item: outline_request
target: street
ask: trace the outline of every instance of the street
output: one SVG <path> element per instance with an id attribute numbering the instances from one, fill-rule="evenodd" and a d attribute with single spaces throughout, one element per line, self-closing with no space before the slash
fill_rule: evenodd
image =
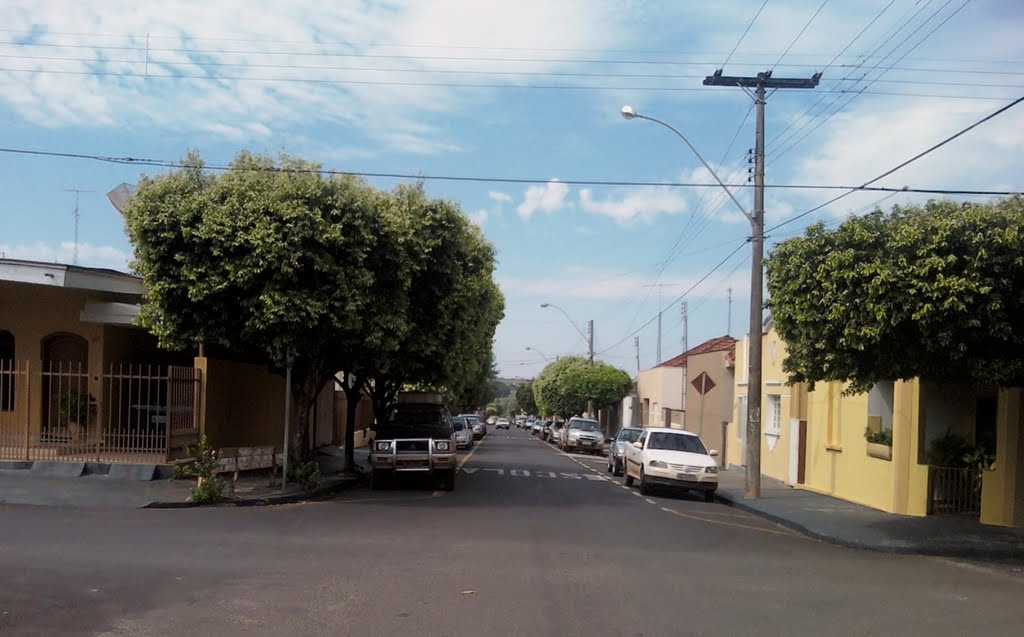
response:
<path id="1" fill-rule="evenodd" d="M 362 486 L 330 501 L 270 507 L 163 510 L 0 506 L 0 635 L 450 635 L 666 636 L 671 635 L 1012 635 L 1024 633 L 1023 582 L 1000 573 L 943 560 L 854 551 L 812 541 L 752 515 L 690 495 L 642 497 L 605 472 L 604 458 L 569 457 L 520 430 L 492 432 L 468 455 L 453 493 L 435 492 L 426 487 L 374 492 Z"/>

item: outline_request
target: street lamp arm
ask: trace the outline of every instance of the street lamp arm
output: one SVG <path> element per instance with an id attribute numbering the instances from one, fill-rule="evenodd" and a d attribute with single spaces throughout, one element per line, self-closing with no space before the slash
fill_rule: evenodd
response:
<path id="1" fill-rule="evenodd" d="M 589 338 L 587 336 L 572 319 L 565 310 L 557 305 L 550 303 L 544 303 L 540 305 L 542 308 L 551 307 L 556 309 L 562 313 L 565 317 L 573 326 L 580 335 L 586 340 Z"/>
<path id="2" fill-rule="evenodd" d="M 704 166 L 715 179 L 719 186 L 723 188 L 733 202 L 748 220 L 753 222 L 753 218 L 743 205 L 739 202 L 732 192 L 719 177 L 715 171 L 683 133 L 671 125 L 659 119 L 635 112 L 630 114 L 630 119 L 635 118 L 648 120 L 664 127 L 671 131 L 683 140 Z"/>

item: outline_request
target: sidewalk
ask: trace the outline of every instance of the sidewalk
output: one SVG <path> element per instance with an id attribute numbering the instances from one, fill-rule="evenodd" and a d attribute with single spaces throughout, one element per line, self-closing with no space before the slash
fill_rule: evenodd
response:
<path id="1" fill-rule="evenodd" d="M 843 500 L 792 487 L 763 475 L 761 497 L 758 501 L 744 499 L 745 481 L 743 470 L 730 469 L 720 472 L 719 498 L 729 504 L 761 516 L 820 540 L 847 547 L 895 553 L 1024 562 L 1024 530 L 985 525 L 972 518 L 953 516 L 912 517 L 887 513 Z"/>
<path id="2" fill-rule="evenodd" d="M 41 474 L 25 469 L 0 469 L 0 504 L 98 508 L 180 508 L 196 506 L 188 501 L 190 487 L 195 484 L 195 480 L 173 479 L 140 480 L 120 479 L 106 475 L 85 474 L 79 477 L 63 477 Z M 277 478 L 271 485 L 269 474 L 261 472 L 250 475 L 242 475 L 235 487 L 234 497 L 226 501 L 225 505 L 246 506 L 280 504 L 310 499 L 298 485 L 289 484 L 287 492 L 281 493 L 280 469 Z M 339 475 L 343 467 L 343 449 L 332 447 L 320 450 L 316 457 L 324 477 L 321 486 L 313 497 L 323 497 L 355 485 L 361 478 Z M 368 447 L 355 449 L 357 468 L 364 472 L 368 466 Z"/>

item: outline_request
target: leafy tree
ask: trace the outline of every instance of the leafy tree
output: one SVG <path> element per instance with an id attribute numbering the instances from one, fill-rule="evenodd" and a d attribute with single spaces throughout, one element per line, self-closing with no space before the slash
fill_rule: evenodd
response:
<path id="1" fill-rule="evenodd" d="M 595 408 L 602 408 L 620 401 L 632 390 L 632 380 L 626 372 L 602 362 L 596 362 L 593 366 L 589 365 L 587 359 L 580 357 L 565 357 L 547 365 L 533 383 L 536 403 L 543 415 L 559 415 L 565 417 L 585 413 L 588 401 L 592 401 Z"/>
<path id="2" fill-rule="evenodd" d="M 878 211 L 848 220 L 833 231 L 815 223 L 801 237 L 780 242 L 766 261 L 771 312 L 779 335 L 788 343 L 784 367 L 792 382 L 849 381 L 851 392 L 864 392 L 878 381 L 916 378 L 934 381 L 1021 386 L 1024 382 L 1024 198 L 1016 196 L 992 203 L 962 203 L 932 201 L 923 206 L 896 207 L 889 213 Z"/>
<path id="3" fill-rule="evenodd" d="M 534 394 L 533 381 L 517 385 L 515 393 L 516 401 L 520 409 L 527 414 L 536 414 L 538 410 Z"/>
<path id="4" fill-rule="evenodd" d="M 379 419 L 405 386 L 444 392 L 451 403 L 467 405 L 472 394 L 486 394 L 481 389 L 482 378 L 490 374 L 492 363 L 491 349 L 495 330 L 504 313 L 504 300 L 493 279 L 495 260 L 493 248 L 452 202 L 428 198 L 421 184 L 399 186 L 390 196 L 391 207 L 414 232 L 404 240 L 413 262 L 408 290 L 406 329 L 399 338 L 399 346 L 372 360 L 373 365 L 362 374 L 364 388 L 371 397 L 375 413 Z"/>
<path id="5" fill-rule="evenodd" d="M 139 320 L 169 349 L 188 349 L 199 343 L 216 344 L 235 352 L 258 353 L 281 369 L 291 347 L 299 354 L 293 366 L 292 387 L 297 415 L 292 452 L 301 460 L 307 448 L 310 409 L 318 393 L 339 369 L 354 370 L 358 361 L 396 350 L 405 331 L 404 313 L 390 308 L 403 305 L 403 279 L 410 268 L 398 246 L 396 219 L 384 214 L 380 192 L 350 175 L 325 178 L 314 164 L 285 156 L 278 161 L 242 152 L 221 175 L 204 171 L 201 158 L 193 152 L 185 161 L 186 167 L 159 177 L 143 177 L 125 212 L 127 231 L 135 249 L 134 268 L 144 277 L 147 293 Z"/>

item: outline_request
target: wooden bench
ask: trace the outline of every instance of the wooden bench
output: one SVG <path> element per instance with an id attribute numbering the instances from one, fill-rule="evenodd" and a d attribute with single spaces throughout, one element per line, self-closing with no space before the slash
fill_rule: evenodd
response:
<path id="1" fill-rule="evenodd" d="M 273 486 L 275 480 L 279 454 L 275 454 L 274 446 L 259 446 L 257 447 L 228 447 L 220 449 L 217 454 L 218 466 L 218 473 L 232 473 L 231 483 L 233 488 L 239 477 L 239 472 L 258 469 L 271 469 L 270 485 Z"/>

